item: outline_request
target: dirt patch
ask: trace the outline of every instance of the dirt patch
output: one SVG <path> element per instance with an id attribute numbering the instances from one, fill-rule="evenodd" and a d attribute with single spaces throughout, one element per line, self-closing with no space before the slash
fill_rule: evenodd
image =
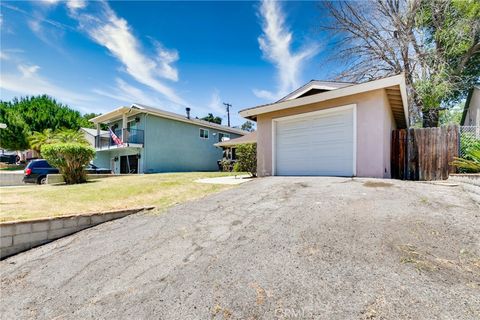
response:
<path id="1" fill-rule="evenodd" d="M 379 181 L 367 181 L 363 183 L 363 186 L 373 188 L 386 188 L 391 187 L 395 184 L 392 183 Z"/>
<path id="2" fill-rule="evenodd" d="M 418 271 L 432 274 L 435 273 L 440 273 L 447 274 L 459 280 L 466 280 L 466 283 L 473 287 L 480 287 L 480 257 L 478 257 L 466 250 L 461 250 L 457 258 L 455 259 L 448 259 L 440 257 L 419 248 L 413 245 L 406 244 L 404 245 L 399 245 L 397 248 L 402 254 L 400 261 L 406 264 L 413 264 Z"/>

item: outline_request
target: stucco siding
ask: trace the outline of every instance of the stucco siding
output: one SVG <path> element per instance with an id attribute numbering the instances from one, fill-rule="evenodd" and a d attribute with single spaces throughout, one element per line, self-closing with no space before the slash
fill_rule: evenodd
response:
<path id="1" fill-rule="evenodd" d="M 210 128 L 204 128 L 209 131 L 209 136 L 207 140 L 200 137 L 200 129 L 203 127 L 179 121 L 148 115 L 146 121 L 144 155 L 145 155 L 144 168 L 144 173 L 157 172 L 207 171 L 213 171 L 218 170 L 217 162 L 222 156 L 222 150 L 213 145 L 218 142 L 218 136 L 219 132 L 226 133 L 226 132 Z M 232 139 L 240 136 L 230 133 Z"/>
<path id="2" fill-rule="evenodd" d="M 94 147 L 95 145 L 95 136 L 92 135 L 86 132 L 83 132 L 85 139 L 89 144 L 90 145 Z"/>
<path id="3" fill-rule="evenodd" d="M 110 152 L 108 151 L 97 151 L 95 157 L 93 161 L 93 164 L 99 167 L 104 168 L 110 168 Z"/>
<path id="4" fill-rule="evenodd" d="M 357 153 L 356 158 L 357 170 L 357 176 L 368 177 L 376 177 L 381 178 L 390 176 L 390 138 L 393 118 L 386 96 L 385 91 L 382 89 L 364 93 L 330 100 L 317 103 L 259 115 L 257 118 L 258 138 L 257 147 L 257 158 L 258 174 L 261 176 L 268 176 L 272 174 L 272 119 L 292 115 L 347 105 L 352 104 L 357 104 Z"/>
<path id="5" fill-rule="evenodd" d="M 383 139 L 384 137 L 383 150 L 384 148 L 383 159 L 384 173 L 383 178 L 391 178 L 391 142 L 392 130 L 396 129 L 396 125 L 395 121 L 386 92 L 383 89 L 383 93 L 384 105 L 383 103 L 384 111 L 384 115 L 383 120 L 384 128 Z"/>
<path id="6" fill-rule="evenodd" d="M 480 89 L 475 88 L 470 101 L 469 107 L 466 114 L 464 125 L 467 126 L 480 126 Z"/>

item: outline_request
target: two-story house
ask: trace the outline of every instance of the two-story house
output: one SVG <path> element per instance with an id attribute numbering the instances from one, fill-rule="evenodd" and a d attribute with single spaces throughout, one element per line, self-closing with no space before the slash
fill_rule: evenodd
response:
<path id="1" fill-rule="evenodd" d="M 95 165 L 112 169 L 116 173 L 145 173 L 199 171 L 213 171 L 218 169 L 217 162 L 222 156 L 222 151 L 213 145 L 218 142 L 243 136 L 247 133 L 242 130 L 191 118 L 188 107 L 186 116 L 138 104 L 134 104 L 129 107 L 121 107 L 89 120 L 96 124 L 96 133 L 94 132 L 94 146 L 96 150 Z M 101 130 L 101 124 L 106 124 L 121 141 L 115 140 L 110 132 Z"/>

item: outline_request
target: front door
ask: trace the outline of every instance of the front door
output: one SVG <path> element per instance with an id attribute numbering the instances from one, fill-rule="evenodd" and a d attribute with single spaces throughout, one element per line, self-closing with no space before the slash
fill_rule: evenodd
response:
<path id="1" fill-rule="evenodd" d="M 123 174 L 134 173 L 138 173 L 138 159 L 137 155 L 129 155 L 127 156 L 121 156 L 120 159 L 120 173 Z"/>

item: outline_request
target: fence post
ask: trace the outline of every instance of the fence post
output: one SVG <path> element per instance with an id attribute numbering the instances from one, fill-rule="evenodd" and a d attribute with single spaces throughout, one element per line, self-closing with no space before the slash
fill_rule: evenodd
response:
<path id="1" fill-rule="evenodd" d="M 408 130 L 408 138 L 407 142 L 408 144 L 407 148 L 408 160 L 407 165 L 408 163 L 408 175 L 407 179 L 412 180 L 418 180 L 418 150 L 416 138 L 416 129 L 412 128 L 411 128 L 409 129 Z"/>

